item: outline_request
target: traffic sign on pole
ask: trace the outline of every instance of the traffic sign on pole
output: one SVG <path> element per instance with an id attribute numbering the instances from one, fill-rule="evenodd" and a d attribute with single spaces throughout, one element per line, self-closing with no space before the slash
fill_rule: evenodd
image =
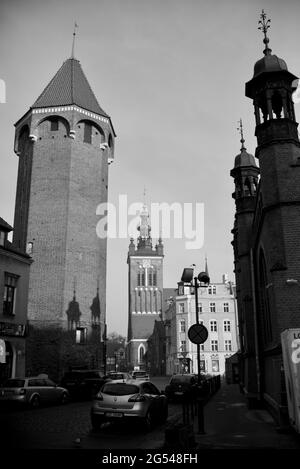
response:
<path id="1" fill-rule="evenodd" d="M 208 336 L 208 331 L 206 327 L 202 324 L 200 324 L 196 323 L 189 328 L 188 332 L 188 336 L 191 342 L 195 343 L 196 344 L 201 344 L 205 342 L 207 340 Z"/>

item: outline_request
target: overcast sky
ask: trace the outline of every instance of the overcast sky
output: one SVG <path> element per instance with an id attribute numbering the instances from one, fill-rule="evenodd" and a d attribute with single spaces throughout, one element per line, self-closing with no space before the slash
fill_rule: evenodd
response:
<path id="1" fill-rule="evenodd" d="M 244 83 L 253 77 L 254 62 L 263 56 L 263 34 L 256 28 L 262 7 L 271 18 L 270 46 L 274 53 L 285 59 L 291 72 L 300 76 L 299 32 L 300 2 L 295 0 L 234 1 L 194 0 L 0 0 L 0 35 L 1 79 L 5 80 L 7 88 L 6 104 L 0 104 L 1 140 L 0 215 L 12 225 L 13 221 L 18 159 L 13 150 L 14 124 L 31 106 L 66 58 L 70 57 L 74 20 L 79 24 L 75 53 L 101 106 L 111 117 L 116 132 L 115 161 L 109 168 L 109 200 L 117 204 L 119 194 L 127 194 L 129 203 L 143 200 L 144 186 L 147 190 L 147 202 L 205 203 L 205 239 L 202 249 L 186 250 L 185 240 L 165 239 L 164 287 L 176 287 L 184 267 L 195 262 L 198 271 L 203 270 L 206 252 L 212 282 L 219 282 L 224 272 L 233 280 L 232 228 L 234 216 L 233 181 L 229 174 L 240 147 L 236 121 L 242 116 L 247 150 L 253 154 L 255 150 L 253 103 L 244 96 Z M 108 241 L 107 300 L 107 320 L 109 332 L 127 333 L 127 250 L 130 239 L 117 239 Z M 295 110 L 299 120 L 299 103 Z"/>

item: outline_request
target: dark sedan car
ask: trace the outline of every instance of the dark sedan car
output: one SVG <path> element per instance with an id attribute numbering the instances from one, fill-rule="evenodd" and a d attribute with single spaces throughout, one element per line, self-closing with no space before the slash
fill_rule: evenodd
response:
<path id="1" fill-rule="evenodd" d="M 169 400 L 176 399 L 180 400 L 185 399 L 192 399 L 196 397 L 198 393 L 201 388 L 198 384 L 197 376 L 193 374 L 177 374 L 172 376 L 169 383 L 165 389 L 165 393 L 168 399 Z"/>
<path id="2" fill-rule="evenodd" d="M 106 381 L 106 377 L 98 370 L 74 370 L 65 373 L 61 381 L 61 385 L 66 388 L 69 392 L 71 397 L 75 399 L 92 399 L 95 394 L 96 394 Z"/>

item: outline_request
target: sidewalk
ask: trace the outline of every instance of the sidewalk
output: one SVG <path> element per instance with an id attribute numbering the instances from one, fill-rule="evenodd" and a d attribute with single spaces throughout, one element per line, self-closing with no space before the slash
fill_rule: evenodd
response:
<path id="1" fill-rule="evenodd" d="M 234 384 L 228 385 L 223 382 L 220 389 L 211 399 L 204 408 L 204 425 L 205 435 L 198 434 L 198 426 L 197 417 L 194 421 L 194 428 L 195 440 L 197 444 L 197 450 L 208 449 L 300 449 L 300 435 L 292 431 L 289 433 L 284 434 L 276 432 L 276 425 L 274 420 L 266 410 L 260 409 L 249 410 L 244 395 L 240 393 L 238 384 Z"/>

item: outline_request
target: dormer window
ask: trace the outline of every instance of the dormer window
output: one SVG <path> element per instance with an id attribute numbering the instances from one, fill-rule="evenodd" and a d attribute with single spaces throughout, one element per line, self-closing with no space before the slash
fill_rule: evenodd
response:
<path id="1" fill-rule="evenodd" d="M 0 246 L 4 246 L 6 238 L 6 233 L 4 231 L 0 231 Z"/>

